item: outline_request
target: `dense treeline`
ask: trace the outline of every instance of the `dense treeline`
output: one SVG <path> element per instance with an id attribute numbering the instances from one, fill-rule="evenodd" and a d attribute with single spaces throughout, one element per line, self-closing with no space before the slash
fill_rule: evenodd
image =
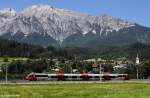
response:
<path id="1" fill-rule="evenodd" d="M 34 46 L 25 44 L 17 43 L 19 42 L 12 41 L 2 40 L 1 38 L 0 43 L 0 55 L 1 57 L 6 55 L 10 57 L 29 57 L 34 56 L 36 51 L 39 52 L 41 52 L 38 50 L 42 49 L 42 48 L 38 46 Z"/>
<path id="2" fill-rule="evenodd" d="M 133 44 L 129 46 L 125 49 L 124 49 L 126 53 L 127 51 L 128 56 L 126 57 L 131 60 L 135 60 L 136 55 L 137 57 L 137 52 L 139 56 L 141 61 L 150 60 L 150 45 L 148 45 L 140 43 L 137 43 Z"/>
<path id="3" fill-rule="evenodd" d="M 8 64 L 7 70 L 9 74 L 21 74 L 33 72 L 40 72 L 40 73 L 44 71 L 44 69 L 45 71 L 47 67 L 47 63 L 45 59 L 41 59 L 43 60 L 35 60 L 37 61 L 33 60 L 29 60 L 25 61 L 19 60 L 11 62 L 13 63 Z M 2 69 L 5 74 L 6 66 L 7 65 L 2 65 Z"/>
<path id="4" fill-rule="evenodd" d="M 15 41 L 9 41 L 1 39 L 0 40 L 0 57 L 6 56 L 11 57 L 25 57 L 32 58 L 36 58 L 49 57 L 47 58 L 54 57 L 69 57 L 69 56 L 65 50 L 57 48 L 57 49 L 53 47 L 50 47 L 52 46 L 46 48 L 38 46 L 31 45 L 23 43 L 19 43 Z"/>
<path id="5" fill-rule="evenodd" d="M 131 45 L 117 46 L 102 46 L 98 48 L 82 48 L 74 47 L 70 48 L 70 47 L 61 48 L 47 47 L 46 48 L 38 46 L 30 45 L 22 43 L 20 43 L 13 41 L 9 41 L 0 39 L 0 57 L 6 56 L 11 57 L 19 57 L 36 58 L 44 58 L 42 57 L 49 58 L 58 58 L 60 57 L 72 59 L 76 57 L 78 59 L 84 59 L 100 57 L 104 59 L 112 59 L 122 57 L 126 57 L 126 58 L 131 60 L 135 60 L 135 58 L 138 52 L 140 58 L 142 61 L 150 59 L 150 46 L 145 44 L 137 43 Z"/>
<path id="6" fill-rule="evenodd" d="M 116 46 L 102 46 L 98 48 L 91 48 L 93 47 L 86 49 L 88 48 L 76 48 L 78 47 L 70 48 L 65 48 L 69 54 L 72 54 L 78 57 L 81 57 L 83 59 L 93 58 L 100 57 L 104 59 L 113 59 L 118 58 L 125 57 L 130 60 L 134 61 L 137 55 L 138 54 L 140 58 L 140 60 L 144 61 L 145 60 L 149 60 L 150 58 L 150 45 L 143 44 L 139 43 L 135 43 L 130 45 Z"/>

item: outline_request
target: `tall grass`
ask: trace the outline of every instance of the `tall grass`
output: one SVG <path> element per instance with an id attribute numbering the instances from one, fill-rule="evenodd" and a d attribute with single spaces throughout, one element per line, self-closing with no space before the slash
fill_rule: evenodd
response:
<path id="1" fill-rule="evenodd" d="M 14 96 L 8 98 L 150 98 L 150 84 L 138 83 L 140 84 L 130 83 L 115 84 L 59 84 L 41 85 L 0 85 L 0 98 L 7 98 L 9 97 L 5 95 L 16 95 L 18 96 Z"/>

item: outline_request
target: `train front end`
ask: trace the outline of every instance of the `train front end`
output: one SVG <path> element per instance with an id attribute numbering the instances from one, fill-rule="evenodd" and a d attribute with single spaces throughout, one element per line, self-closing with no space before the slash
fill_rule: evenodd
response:
<path id="1" fill-rule="evenodd" d="M 32 73 L 28 74 L 25 78 L 26 80 L 31 81 L 36 81 L 37 79 L 35 75 L 35 73 Z"/>

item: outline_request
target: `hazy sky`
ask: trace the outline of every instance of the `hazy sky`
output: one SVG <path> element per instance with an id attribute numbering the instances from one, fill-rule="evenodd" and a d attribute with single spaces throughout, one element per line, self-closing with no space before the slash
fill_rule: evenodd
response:
<path id="1" fill-rule="evenodd" d="M 45 4 L 53 6 L 59 8 L 68 9 L 73 10 L 78 12 L 82 12 L 93 15 L 107 14 L 117 18 L 119 18 L 127 20 L 131 22 L 140 24 L 146 26 L 150 27 L 150 0 L 0 0 L 0 8 L 13 8 L 17 10 L 18 11 L 20 11 L 25 8 L 32 5 L 39 4 Z"/>

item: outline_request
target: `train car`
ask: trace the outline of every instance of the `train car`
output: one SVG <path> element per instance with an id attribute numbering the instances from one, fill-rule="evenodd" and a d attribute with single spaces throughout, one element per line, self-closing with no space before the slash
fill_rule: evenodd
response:
<path id="1" fill-rule="evenodd" d="M 64 74 L 62 73 L 54 74 L 38 73 L 31 73 L 26 76 L 26 80 L 32 81 L 36 81 L 40 80 L 41 82 L 41 80 L 56 81 L 90 81 L 103 80 L 107 80 L 118 79 L 125 80 L 129 80 L 128 74 L 84 74 L 86 73 L 82 74 Z"/>

